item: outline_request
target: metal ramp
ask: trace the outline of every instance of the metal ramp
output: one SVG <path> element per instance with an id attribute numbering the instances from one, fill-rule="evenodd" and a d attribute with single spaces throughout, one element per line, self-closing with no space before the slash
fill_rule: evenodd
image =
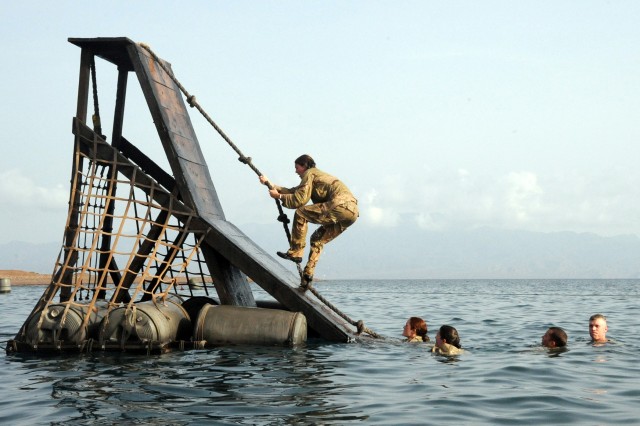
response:
<path id="1" fill-rule="evenodd" d="M 108 306 L 139 301 L 165 300 L 173 293 L 194 292 L 188 284 L 193 280 L 199 281 L 208 298 L 214 289 L 221 304 L 256 307 L 248 277 L 289 310 L 305 313 L 309 327 L 324 339 L 339 342 L 350 342 L 357 334 L 353 326 L 333 309 L 300 287 L 299 279 L 226 219 L 179 88 L 166 71 L 171 66 L 127 38 L 70 38 L 69 42 L 81 48 L 81 56 L 77 111 L 72 123 L 75 143 L 69 211 L 63 244 L 50 284 L 13 342 L 13 349 L 28 345 L 28 323 L 54 303 L 54 297 L 59 295 L 59 303 L 66 304 L 65 313 L 76 308 L 90 311 L 104 301 Z M 145 97 L 171 169 L 169 174 L 122 135 L 127 82 L 130 72 L 135 72 Z M 111 143 L 101 132 L 96 87 L 95 56 L 117 66 L 118 77 Z M 92 129 L 86 123 L 92 81 L 95 112 Z"/>

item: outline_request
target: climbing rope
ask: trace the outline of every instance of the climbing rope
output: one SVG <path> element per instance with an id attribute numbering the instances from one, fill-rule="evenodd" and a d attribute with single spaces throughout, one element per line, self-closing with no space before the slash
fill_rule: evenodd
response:
<path id="1" fill-rule="evenodd" d="M 93 54 L 91 57 L 90 68 L 92 80 L 92 88 L 94 108 L 94 113 L 92 117 L 92 121 L 94 126 L 94 130 L 96 134 L 100 135 L 106 141 L 106 136 L 102 134 L 101 122 L 100 117 L 98 97 L 97 82 L 96 74 L 95 57 Z"/>
<path id="2" fill-rule="evenodd" d="M 227 143 L 239 156 L 238 160 L 247 165 L 259 176 L 263 175 L 253 163 L 252 158 L 244 155 L 241 151 L 200 105 L 196 100 L 195 95 L 190 94 L 174 75 L 172 70 L 153 52 L 149 45 L 142 43 L 137 43 L 141 48 L 147 51 L 153 59 L 164 71 L 176 85 L 185 97 L 187 102 L 191 108 L 196 108 L 201 114 Z M 357 328 L 357 334 L 359 335 L 364 332 L 375 338 L 381 337 L 365 326 L 362 320 L 356 322 L 338 309 L 315 290 L 309 281 L 304 280 L 302 268 L 300 263 L 296 263 L 297 268 L 301 281 L 301 287 L 312 292 L 317 298 L 346 321 Z M 288 226 L 289 220 L 281 205 L 280 200 L 275 199 L 279 214 L 277 221 L 282 222 L 289 243 L 291 240 L 291 236 Z M 265 184 L 269 189 L 273 189 L 273 185 L 268 180 Z"/>
<path id="3" fill-rule="evenodd" d="M 253 163 L 252 158 L 244 155 L 241 151 L 226 134 L 197 102 L 195 95 L 191 95 L 175 76 L 170 68 L 166 66 L 164 62 L 152 50 L 146 43 L 139 43 L 139 46 L 147 51 L 155 61 L 173 81 L 184 95 L 190 107 L 197 109 L 201 114 L 228 144 L 239 156 L 238 160 L 247 165 L 259 176 L 263 175 Z M 292 241 L 288 226 L 289 220 L 281 205 L 280 200 L 275 199 L 276 204 L 279 214 L 277 220 L 282 222 L 288 242 Z M 273 189 L 273 186 L 268 180 L 265 184 L 269 189 Z M 302 270 L 300 265 L 298 265 L 298 271 L 301 278 L 302 276 Z"/>

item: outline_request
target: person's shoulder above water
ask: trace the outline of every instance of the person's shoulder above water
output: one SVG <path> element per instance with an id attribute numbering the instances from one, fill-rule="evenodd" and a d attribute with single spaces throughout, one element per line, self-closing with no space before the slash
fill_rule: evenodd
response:
<path id="1" fill-rule="evenodd" d="M 612 339 L 607 338 L 605 341 L 597 341 L 591 340 L 586 343 L 589 345 L 595 347 L 603 346 L 608 345 L 617 345 L 620 343 Z"/>
<path id="2" fill-rule="evenodd" d="M 435 345 L 432 347 L 431 352 L 440 355 L 448 355 L 446 356 L 454 355 L 458 355 L 464 353 L 464 349 L 457 347 L 447 343 L 444 343 L 439 346 Z"/>

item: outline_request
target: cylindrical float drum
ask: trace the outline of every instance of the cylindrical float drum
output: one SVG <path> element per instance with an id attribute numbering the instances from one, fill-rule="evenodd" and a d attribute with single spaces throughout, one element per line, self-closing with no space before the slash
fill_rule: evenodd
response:
<path id="1" fill-rule="evenodd" d="M 79 345 L 89 338 L 97 338 L 99 325 L 108 310 L 107 302 L 97 301 L 92 308 L 87 304 L 80 304 L 72 302 L 53 304 L 32 315 L 28 322 L 26 329 L 26 341 L 33 346 L 51 344 L 55 346 L 64 345 Z M 87 326 L 83 327 L 84 320 L 89 315 Z"/>
<path id="2" fill-rule="evenodd" d="M 148 301 L 137 303 L 132 306 L 119 307 L 111 311 L 108 316 L 104 318 L 100 331 L 100 344 L 117 344 L 123 347 L 128 343 L 139 344 L 146 344 L 151 343 L 164 344 L 182 340 L 190 340 L 192 327 L 190 319 L 186 311 L 177 303 L 172 300 L 163 301 Z"/>
<path id="3" fill-rule="evenodd" d="M 184 301 L 181 305 L 187 312 L 190 318 L 197 319 L 200 311 L 202 307 L 208 304 L 215 305 L 219 305 L 219 302 L 215 299 L 205 296 L 194 296 Z"/>
<path id="4" fill-rule="evenodd" d="M 205 305 L 200 311 L 196 324 L 194 335 L 195 340 L 206 341 L 206 345 L 239 344 L 272 345 L 296 345 L 305 342 L 307 338 L 307 325 L 306 318 L 303 313 L 271 309 L 222 305 L 218 306 L 210 305 Z"/>
<path id="5" fill-rule="evenodd" d="M 11 280 L 8 278 L 0 278 L 0 293 L 7 293 L 11 291 Z"/>

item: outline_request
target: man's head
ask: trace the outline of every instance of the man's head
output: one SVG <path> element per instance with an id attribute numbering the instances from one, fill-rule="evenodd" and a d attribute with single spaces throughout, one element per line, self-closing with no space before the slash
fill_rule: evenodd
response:
<path id="1" fill-rule="evenodd" d="M 549 348 L 553 348 L 566 347 L 568 338 L 566 332 L 562 328 L 558 327 L 550 327 L 547 331 L 542 337 L 542 345 Z"/>
<path id="2" fill-rule="evenodd" d="M 606 334 L 608 330 L 607 321 L 605 316 L 601 314 L 595 314 L 590 317 L 589 322 L 589 333 L 593 343 L 603 343 L 607 341 Z"/>

